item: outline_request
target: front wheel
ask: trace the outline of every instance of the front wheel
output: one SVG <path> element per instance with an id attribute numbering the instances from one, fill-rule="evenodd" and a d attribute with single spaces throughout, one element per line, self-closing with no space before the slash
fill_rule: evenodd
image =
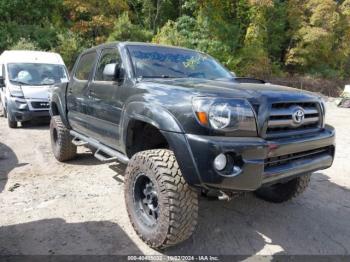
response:
<path id="1" fill-rule="evenodd" d="M 198 213 L 198 196 L 196 191 L 189 187 L 182 175 L 175 157 L 172 151 L 163 149 L 159 149 L 140 152 L 134 155 L 127 166 L 125 182 L 125 201 L 130 220 L 135 230 L 141 239 L 151 247 L 161 249 L 175 245 L 189 238 L 194 231 L 197 223 Z"/>
<path id="2" fill-rule="evenodd" d="M 13 120 L 13 117 L 7 110 L 6 115 L 7 113 L 8 126 L 11 128 L 17 128 L 18 124 L 17 126 L 17 122 L 14 118 Z"/>
<path id="3" fill-rule="evenodd" d="M 310 182 L 311 174 L 307 174 L 293 179 L 285 183 L 277 184 L 262 188 L 258 189 L 255 193 L 258 197 L 264 200 L 275 203 L 281 203 L 292 199 L 298 196 L 304 192 L 307 188 Z"/>
<path id="4" fill-rule="evenodd" d="M 5 117 L 5 112 L 6 114 L 4 106 L 0 98 L 0 117 Z"/>

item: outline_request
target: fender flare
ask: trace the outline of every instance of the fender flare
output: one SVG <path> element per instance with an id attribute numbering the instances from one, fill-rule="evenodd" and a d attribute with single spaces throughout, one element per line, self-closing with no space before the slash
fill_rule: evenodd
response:
<path id="1" fill-rule="evenodd" d="M 66 127 L 70 128 L 69 122 L 68 122 L 66 106 L 63 100 L 60 95 L 61 93 L 54 92 L 60 87 L 54 87 L 54 89 L 51 95 L 50 100 L 50 114 L 51 116 L 56 115 L 58 115 L 53 112 L 52 108 L 53 104 L 55 104 L 62 121 Z"/>
<path id="2" fill-rule="evenodd" d="M 202 184 L 200 176 L 189 145 L 185 135 L 185 133 L 180 124 L 172 114 L 166 109 L 158 105 L 151 104 L 146 102 L 130 102 L 125 108 L 123 115 L 125 115 L 121 123 L 122 133 L 122 147 L 126 152 L 126 143 L 128 127 L 131 121 L 136 120 L 147 123 L 155 127 L 160 131 L 167 141 L 170 147 L 173 151 L 177 160 L 183 175 L 186 181 L 189 185 L 194 186 Z"/>
<path id="3" fill-rule="evenodd" d="M 135 101 L 127 104 L 123 110 L 123 118 L 121 122 L 122 140 L 123 145 L 125 145 L 127 133 L 127 131 L 130 121 L 135 120 L 142 121 L 151 125 L 155 127 L 160 130 L 179 133 L 184 133 L 184 132 L 181 126 L 175 118 L 169 111 L 162 107 L 158 105 L 152 105 L 147 102 L 143 102 Z"/>

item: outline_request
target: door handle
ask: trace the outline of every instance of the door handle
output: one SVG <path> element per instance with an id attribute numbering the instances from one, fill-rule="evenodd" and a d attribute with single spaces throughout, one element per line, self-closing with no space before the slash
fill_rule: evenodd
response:
<path id="1" fill-rule="evenodd" d="M 91 88 L 88 92 L 88 96 L 90 99 L 94 99 L 92 100 L 99 102 L 97 101 L 101 101 L 102 100 L 96 97 L 96 94 Z"/>
<path id="2" fill-rule="evenodd" d="M 95 93 L 91 90 L 93 89 L 89 89 L 88 92 L 88 96 L 89 98 L 93 98 Z"/>

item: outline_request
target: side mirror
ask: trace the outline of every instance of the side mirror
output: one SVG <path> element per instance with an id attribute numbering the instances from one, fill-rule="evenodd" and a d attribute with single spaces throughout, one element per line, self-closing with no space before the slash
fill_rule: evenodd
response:
<path id="1" fill-rule="evenodd" d="M 111 63 L 106 65 L 103 71 L 103 77 L 107 80 L 118 80 L 120 76 L 120 65 L 116 63 Z"/>
<path id="2" fill-rule="evenodd" d="M 6 87 L 5 86 L 5 80 L 1 75 L 0 77 L 0 88 Z"/>

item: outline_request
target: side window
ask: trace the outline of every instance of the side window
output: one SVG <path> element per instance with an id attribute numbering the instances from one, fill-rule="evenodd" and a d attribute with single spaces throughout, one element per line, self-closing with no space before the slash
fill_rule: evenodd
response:
<path id="1" fill-rule="evenodd" d="M 104 71 L 106 65 L 111 64 L 120 64 L 121 62 L 120 56 L 118 50 L 119 49 L 113 48 L 103 49 L 100 59 L 100 60 L 97 67 L 96 72 L 94 79 L 96 81 L 111 81 L 111 79 L 107 77 L 107 78 L 103 75 L 103 71 Z"/>
<path id="2" fill-rule="evenodd" d="M 77 66 L 75 73 L 75 78 L 77 78 L 79 80 L 88 80 L 91 72 L 93 68 L 95 63 L 96 57 L 97 56 L 95 52 L 90 52 L 92 53 L 89 53 L 82 55 Z"/>

